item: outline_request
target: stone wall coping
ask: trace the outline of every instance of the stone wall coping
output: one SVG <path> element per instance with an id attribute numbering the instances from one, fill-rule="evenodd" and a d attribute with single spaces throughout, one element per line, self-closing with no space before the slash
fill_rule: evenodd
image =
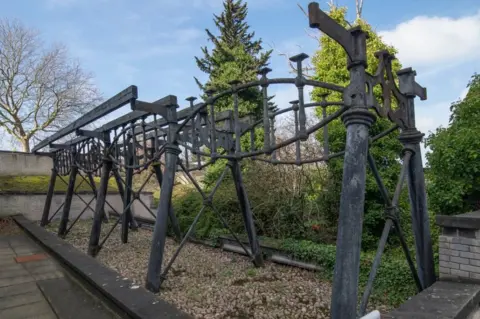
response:
<path id="1" fill-rule="evenodd" d="M 455 228 L 474 229 L 480 229 L 480 211 L 476 211 L 457 215 L 452 216 L 442 215 L 436 215 L 436 224 L 443 227 Z"/>
<path id="2" fill-rule="evenodd" d="M 0 150 L 0 153 L 9 154 L 15 154 L 31 156 L 47 156 L 49 157 L 54 153 L 50 152 L 37 152 L 33 153 L 29 152 L 13 151 L 9 150 Z"/>
<path id="3" fill-rule="evenodd" d="M 416 295 L 396 309 L 386 315 L 382 315 L 382 319 L 396 319 L 419 318 L 427 319 L 440 318 L 459 319 L 468 317 L 472 312 L 476 310 L 480 301 L 480 285 L 476 284 L 450 281 L 437 281 L 435 284 Z"/>
<path id="4" fill-rule="evenodd" d="M 16 215 L 14 218 L 17 224 L 31 237 L 52 255 L 63 266 L 69 270 L 85 284 L 89 285 L 92 289 L 95 295 L 100 296 L 117 309 L 123 314 L 122 318 L 147 319 L 165 318 L 166 319 L 190 319 L 192 317 L 160 298 L 156 298 L 154 294 L 128 280 L 122 279 L 120 274 L 102 264 L 97 260 L 83 253 L 69 244 L 38 225 L 34 222 L 27 219 L 22 215 Z"/>

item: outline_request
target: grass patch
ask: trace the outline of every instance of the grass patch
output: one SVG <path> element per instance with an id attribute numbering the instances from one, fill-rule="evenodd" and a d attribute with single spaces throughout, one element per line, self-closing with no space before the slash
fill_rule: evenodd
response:
<path id="1" fill-rule="evenodd" d="M 251 268 L 247 270 L 246 275 L 249 277 L 255 277 L 257 275 L 257 271 L 255 269 Z"/>
<path id="2" fill-rule="evenodd" d="M 0 193 L 46 193 L 48 190 L 50 180 L 50 176 L 0 176 Z M 77 191 L 91 192 L 92 190 L 88 183 L 85 182 L 81 177 L 77 177 L 75 183 L 75 187 L 78 187 Z M 60 177 L 57 177 L 55 184 L 55 192 L 66 192 L 67 188 L 67 184 L 62 181 Z M 108 191 L 118 191 L 114 178 L 113 177 L 109 180 Z M 97 187 L 99 186 L 100 181 L 100 177 L 93 177 Z M 67 176 L 62 178 L 68 183 L 69 176 Z"/>

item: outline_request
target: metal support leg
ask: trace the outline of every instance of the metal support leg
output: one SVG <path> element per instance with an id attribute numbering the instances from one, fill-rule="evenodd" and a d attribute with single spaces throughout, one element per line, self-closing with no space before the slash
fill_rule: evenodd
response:
<path id="1" fill-rule="evenodd" d="M 126 170 L 125 186 L 124 203 L 124 208 L 130 206 L 131 206 L 132 197 L 133 171 L 132 167 L 127 167 Z M 131 207 L 125 211 L 121 217 L 122 222 L 121 227 L 121 239 L 123 243 L 128 243 L 128 231 L 129 221 L 134 218 L 130 218 L 131 212 Z M 127 166 L 130 166 L 134 165 L 133 151 L 132 144 L 128 142 L 128 157 L 126 158 L 126 162 Z"/>
<path id="2" fill-rule="evenodd" d="M 103 215 L 102 213 L 104 208 L 109 178 L 113 163 L 108 159 L 104 159 L 101 175 L 100 185 L 98 190 L 94 216 L 90 237 L 88 251 L 89 256 L 94 256 L 98 253 L 99 247 L 99 241 L 101 233 L 101 227 Z"/>
<path id="3" fill-rule="evenodd" d="M 411 206 L 412 225 L 414 234 L 416 248 L 417 266 L 418 272 L 423 288 L 431 286 L 436 280 L 429 220 L 426 197 L 425 179 L 424 175 L 420 144 L 424 135 L 416 129 L 414 100 L 416 96 L 426 100 L 426 90 L 421 87 L 415 80 L 416 72 L 410 68 L 406 68 L 397 72 L 399 80 L 399 89 L 406 99 L 405 112 L 406 129 L 403 129 L 399 137 L 405 149 L 412 151 L 412 156 L 407 174 L 407 181 Z"/>
<path id="4" fill-rule="evenodd" d="M 44 227 L 45 226 L 49 223 L 49 216 L 51 205 L 52 200 L 54 192 L 57 175 L 58 174 L 56 168 L 52 168 L 52 169 L 50 181 L 46 199 L 42 216 L 40 226 Z"/>
<path id="5" fill-rule="evenodd" d="M 263 258 L 260 246 L 258 240 L 254 223 L 253 216 L 248 198 L 243 182 L 240 166 L 238 161 L 230 161 L 229 164 L 231 169 L 238 198 L 244 221 L 245 226 L 249 240 L 252 252 L 254 265 L 257 267 L 261 267 L 264 265 Z"/>
<path id="6" fill-rule="evenodd" d="M 118 171 L 118 168 L 113 168 L 113 174 L 116 181 L 117 187 L 123 203 L 125 203 L 125 191 L 123 182 L 121 177 Z M 138 225 L 134 217 L 132 212 L 132 219 L 129 221 L 131 230 L 134 231 L 138 230 Z M 128 206 L 124 206 L 124 211 L 126 207 Z M 130 208 L 127 209 L 130 210 Z"/>
<path id="7" fill-rule="evenodd" d="M 355 108 L 345 114 L 344 119 L 347 130 L 347 138 L 345 150 L 342 187 L 338 224 L 336 250 L 336 260 L 334 274 L 331 310 L 332 319 L 355 318 L 356 312 L 361 243 L 364 206 L 366 175 L 366 159 L 368 148 L 368 129 L 373 119 L 366 115 L 370 113 L 364 108 Z M 361 123 L 361 116 L 365 117 L 364 123 Z"/>
<path id="8" fill-rule="evenodd" d="M 407 180 L 411 209 L 412 224 L 415 241 L 417 268 L 420 280 L 424 289 L 432 285 L 436 280 L 432 244 L 426 198 L 425 182 L 421 154 L 419 142 L 406 147 L 411 149 L 413 153 L 407 173 Z"/>
<path id="9" fill-rule="evenodd" d="M 395 229 L 399 236 L 403 248 L 405 252 L 406 258 L 419 291 L 422 289 L 414 264 L 411 260 L 408 248 L 406 245 L 404 238 L 398 219 L 398 202 L 400 197 L 409 163 L 411 156 L 411 152 L 405 152 L 403 159 L 403 163 L 399 178 L 393 198 L 391 200 L 387 190 L 379 173 L 371 153 L 368 153 L 368 162 L 383 198 L 384 198 L 386 207 L 386 220 L 382 234 L 380 239 L 375 257 L 370 271 L 369 276 L 360 305 L 358 316 L 361 317 L 365 314 L 375 278 L 378 270 L 388 237 L 392 227 L 395 226 Z"/>
<path id="10" fill-rule="evenodd" d="M 178 220 L 174 212 L 173 207 L 170 203 L 169 212 L 168 210 L 169 217 L 173 230 L 178 241 L 181 241 L 183 237 L 181 231 Z M 159 163 L 154 163 L 152 166 L 159 184 L 159 186 L 161 186 L 163 181 L 163 174 L 160 167 Z"/>
<path id="11" fill-rule="evenodd" d="M 362 231 L 366 182 L 366 165 L 367 160 L 369 128 L 376 118 L 367 108 L 366 101 L 366 76 L 365 72 L 366 60 L 366 34 L 360 30 L 355 30 L 350 33 L 355 50 L 348 60 L 348 68 L 350 72 L 350 83 L 344 95 L 348 97 L 348 102 L 351 106 L 349 110 L 342 115 L 342 119 L 346 127 L 346 139 L 343 169 L 342 189 L 340 199 L 336 249 L 336 256 L 331 305 L 331 319 L 347 319 L 355 318 L 356 314 Z"/>
<path id="12" fill-rule="evenodd" d="M 93 175 L 92 173 L 87 173 L 88 180 L 93 192 L 94 192 L 94 198 L 97 199 L 97 190 L 96 185 L 94 180 Z M 103 208 L 102 216 L 103 214 L 103 222 L 108 222 L 108 217 L 105 210 Z"/>
<path id="13" fill-rule="evenodd" d="M 157 212 L 152 241 L 146 284 L 147 289 L 153 292 L 159 292 L 161 283 L 160 277 L 164 253 L 165 243 L 167 232 L 167 227 L 168 213 L 170 208 L 178 156 L 180 153 L 180 149 L 175 145 L 167 145 L 165 157 L 166 167 L 161 187 L 159 204 Z"/>
<path id="14" fill-rule="evenodd" d="M 74 163 L 71 167 L 71 169 L 67 191 L 65 198 L 65 203 L 63 207 L 63 211 L 62 216 L 58 230 L 58 236 L 63 238 L 67 229 L 67 227 L 71 205 L 72 199 L 74 194 L 75 182 L 78 171 L 78 168 Z"/>

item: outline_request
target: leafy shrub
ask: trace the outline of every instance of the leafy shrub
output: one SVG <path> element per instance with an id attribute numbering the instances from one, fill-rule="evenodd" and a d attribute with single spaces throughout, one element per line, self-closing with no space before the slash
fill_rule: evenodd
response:
<path id="1" fill-rule="evenodd" d="M 480 133 L 480 128 L 478 124 L 480 119 L 480 75 L 474 74 L 468 86 L 468 92 L 465 99 L 456 102 L 451 105 L 451 116 L 449 126 L 437 128 L 435 132 L 430 134 L 425 143 L 431 150 L 426 156 L 428 160 L 428 191 L 431 207 L 437 212 L 448 215 L 462 213 L 478 209 L 480 202 L 480 141 L 478 137 Z"/>
<path id="2" fill-rule="evenodd" d="M 403 302 L 409 297 L 416 294 L 416 287 L 405 258 L 400 252 L 393 250 L 383 255 L 374 283 L 373 290 L 371 296 L 371 302 L 397 306 Z M 319 244 L 304 240 L 300 241 L 292 240 L 284 240 L 282 247 L 285 251 L 290 253 L 293 257 L 301 260 L 313 262 L 324 268 L 321 277 L 328 280 L 333 280 L 333 273 L 335 265 L 336 249 L 335 245 L 329 245 Z M 363 294 L 363 290 L 367 282 L 375 254 L 373 251 L 368 253 L 361 253 L 360 273 L 359 282 L 360 288 L 359 292 Z"/>
<path id="3" fill-rule="evenodd" d="M 301 168 L 285 166 L 275 166 L 257 162 L 248 162 L 243 169 L 244 184 L 251 204 L 258 234 L 269 237 L 307 239 L 317 242 L 332 241 L 333 233 L 327 228 L 316 199 L 316 192 L 324 176 L 324 168 Z M 222 215 L 233 230 L 238 233 L 244 233 L 244 226 L 234 184 L 232 178 L 226 178 L 213 197 L 213 202 L 216 209 Z M 202 198 L 195 189 L 190 189 L 182 194 L 173 198 L 174 207 L 183 227 L 188 227 L 203 204 Z M 199 220 L 197 235 L 209 237 L 209 232 L 222 226 L 217 217 L 211 210 L 207 209 L 204 216 Z M 207 187 L 206 193 L 210 192 L 212 187 Z"/>

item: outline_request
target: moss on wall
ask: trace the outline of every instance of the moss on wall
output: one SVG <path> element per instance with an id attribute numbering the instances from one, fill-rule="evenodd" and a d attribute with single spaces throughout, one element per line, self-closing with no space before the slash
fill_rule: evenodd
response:
<path id="1" fill-rule="evenodd" d="M 0 193 L 45 193 L 48 191 L 50 176 L 0 176 Z M 64 177 L 58 177 L 55 184 L 55 192 L 67 192 L 68 175 Z M 75 186 L 77 188 L 77 192 L 91 192 L 92 190 L 88 183 L 84 181 L 81 177 L 76 177 Z M 108 191 L 118 191 L 115 181 L 112 177 L 109 181 Z M 100 181 L 99 177 L 94 177 L 95 182 L 98 187 Z M 61 181 L 62 179 L 66 182 Z"/>

